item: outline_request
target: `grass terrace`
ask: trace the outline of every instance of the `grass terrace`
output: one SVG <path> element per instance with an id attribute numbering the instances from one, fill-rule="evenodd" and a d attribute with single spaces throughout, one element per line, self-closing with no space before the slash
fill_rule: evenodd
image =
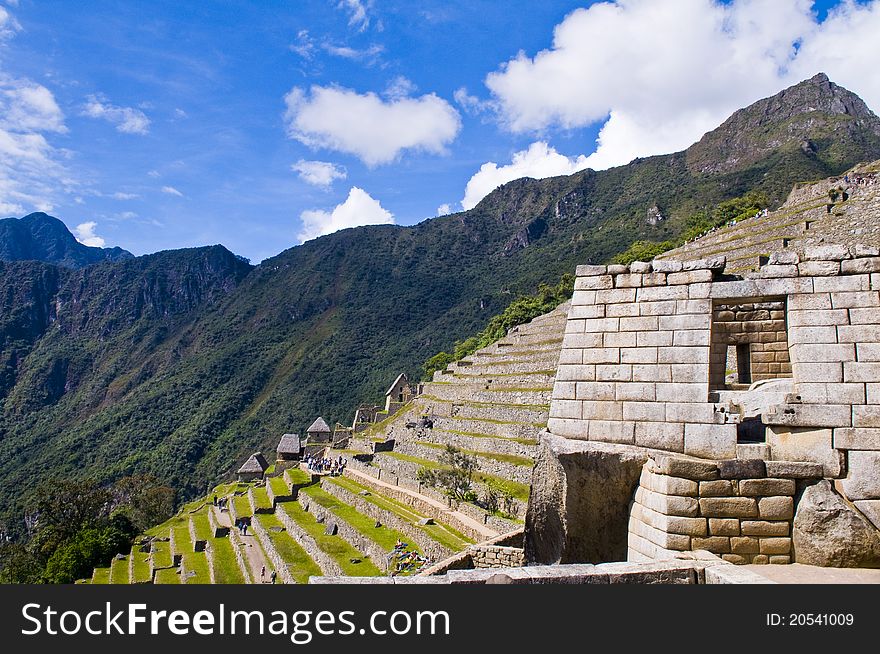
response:
<path id="1" fill-rule="evenodd" d="M 194 528 L 193 532 L 196 540 L 209 541 L 213 536 L 213 531 L 210 525 L 207 513 L 193 514 L 190 518 Z"/>
<path id="2" fill-rule="evenodd" d="M 129 571 L 129 563 L 127 559 L 121 560 L 114 558 L 111 564 L 109 580 L 110 584 L 130 584 Z"/>
<path id="3" fill-rule="evenodd" d="M 377 528 L 374 519 L 359 512 L 351 506 L 342 502 L 319 486 L 315 485 L 302 490 L 319 505 L 327 509 L 344 520 L 364 536 L 374 541 L 386 551 L 391 551 L 399 540 L 406 542 L 407 538 L 404 534 L 383 525 Z"/>
<path id="4" fill-rule="evenodd" d="M 318 523 L 314 516 L 303 510 L 298 502 L 292 501 L 282 504 L 287 514 L 315 540 L 319 547 L 339 565 L 344 575 L 357 576 L 381 576 L 382 572 L 362 553 L 357 550 L 339 536 L 330 536 L 324 533 L 325 525 Z M 359 560 L 359 563 L 353 563 L 351 559 Z"/>
<path id="5" fill-rule="evenodd" d="M 533 459 L 521 456 L 499 453 L 462 449 L 461 451 L 466 454 L 495 460 L 501 462 L 523 467 L 532 467 L 534 463 Z M 441 450 L 445 450 L 445 445 L 426 441 L 415 441 L 417 444 L 434 449 Z M 455 434 L 461 432 L 451 432 Z M 465 433 L 461 435 L 471 435 Z"/>
<path id="6" fill-rule="evenodd" d="M 272 503 L 269 498 L 265 487 L 256 487 L 252 489 L 254 505 L 254 509 L 257 510 L 261 509 L 271 511 L 273 507 Z"/>
<path id="7" fill-rule="evenodd" d="M 271 528 L 284 528 L 276 516 L 271 515 L 261 515 L 258 519 L 265 528 L 273 545 L 286 564 L 295 581 L 300 584 L 306 584 L 311 576 L 321 576 L 322 572 L 320 568 L 303 548 L 285 531 L 276 531 Z"/>
<path id="8" fill-rule="evenodd" d="M 382 509 L 386 510 L 411 523 L 435 541 L 453 551 L 461 551 L 474 541 L 453 528 L 441 522 L 435 521 L 434 525 L 417 525 L 418 521 L 427 517 L 415 511 L 409 506 L 392 498 L 379 494 L 372 489 L 356 482 L 347 477 L 338 477 L 328 480 L 353 493 L 358 494 L 364 490 L 371 494 L 363 496 L 364 500 Z"/>
<path id="9" fill-rule="evenodd" d="M 272 491 L 275 496 L 285 496 L 290 495 L 290 488 L 283 477 L 272 477 L 267 480 L 267 482 L 271 487 Z"/>
<path id="10" fill-rule="evenodd" d="M 183 566 L 187 573 L 187 577 L 183 583 L 192 584 L 207 584 L 211 583 L 209 564 L 205 553 L 188 551 L 183 553 Z"/>
<path id="11" fill-rule="evenodd" d="M 149 554 L 139 551 L 134 547 L 130 553 L 131 561 L 131 571 L 132 577 L 130 582 L 134 584 L 139 583 L 146 583 L 151 581 L 151 575 L 149 563 Z"/>
<path id="12" fill-rule="evenodd" d="M 214 566 L 214 574 L 215 582 L 219 584 L 244 584 L 245 580 L 240 568 L 239 568 L 232 544 L 228 538 L 223 537 L 221 538 L 212 538 L 209 542 L 208 546 L 210 547 Z"/>
<path id="13" fill-rule="evenodd" d="M 95 568 L 93 574 L 91 583 L 96 584 L 105 585 L 110 583 L 111 568 L 108 567 L 104 568 Z"/>
<path id="14" fill-rule="evenodd" d="M 235 509 L 235 515 L 238 517 L 251 517 L 253 514 L 249 500 L 247 495 L 238 495 L 232 497 L 231 500 Z"/>

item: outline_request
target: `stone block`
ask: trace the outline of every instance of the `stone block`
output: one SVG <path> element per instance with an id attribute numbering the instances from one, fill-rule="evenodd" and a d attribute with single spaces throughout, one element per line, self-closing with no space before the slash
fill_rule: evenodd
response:
<path id="1" fill-rule="evenodd" d="M 705 402 L 708 394 L 708 384 L 705 382 L 701 383 L 654 383 L 657 402 Z"/>
<path id="2" fill-rule="evenodd" d="M 837 383 L 843 381 L 843 362 L 819 363 L 797 362 L 793 364 L 793 369 L 795 373 L 795 378 L 804 381 L 818 383 Z"/>
<path id="3" fill-rule="evenodd" d="M 841 325 L 837 327 L 838 337 L 839 343 L 877 343 L 880 339 L 880 324 L 861 324 L 859 325 Z M 880 310 L 873 310 L 868 310 L 875 321 L 880 320 Z M 856 309 L 851 309 L 850 314 L 854 313 Z M 876 378 L 869 381 L 876 381 L 880 378 Z"/>
<path id="4" fill-rule="evenodd" d="M 790 327 L 788 331 L 788 341 L 790 346 L 805 344 L 833 344 L 837 343 L 837 327 L 832 325 L 827 326 Z"/>
<path id="5" fill-rule="evenodd" d="M 652 268 L 652 264 L 650 262 L 634 261 L 630 263 L 629 269 L 631 273 L 647 273 L 651 272 Z"/>
<path id="6" fill-rule="evenodd" d="M 658 328 L 658 316 L 643 316 L 641 317 L 626 317 L 620 318 L 620 323 L 619 327 L 620 331 L 656 331 Z"/>
<path id="7" fill-rule="evenodd" d="M 816 463 L 823 465 L 823 476 L 836 477 L 841 474 L 840 455 L 833 447 L 832 430 L 820 428 L 814 429 L 770 426 L 766 432 L 767 442 L 770 446 L 773 459 L 779 462 L 784 461 Z M 782 476 L 777 472 L 770 473 L 768 468 L 768 473 L 776 477 Z"/>
<path id="8" fill-rule="evenodd" d="M 774 565 L 786 565 L 791 563 L 791 557 L 788 555 L 770 555 L 769 558 L 769 564 Z"/>
<path id="9" fill-rule="evenodd" d="M 728 537 L 740 535 L 740 520 L 733 518 L 709 518 L 708 521 L 709 534 L 713 536 L 726 536 Z"/>
<path id="10" fill-rule="evenodd" d="M 672 495 L 695 498 L 698 494 L 698 482 L 685 478 L 647 472 L 651 490 L 664 495 Z"/>
<path id="11" fill-rule="evenodd" d="M 880 344 L 876 343 L 858 343 L 856 346 L 858 360 L 862 362 L 880 362 Z"/>
<path id="12" fill-rule="evenodd" d="M 705 402 L 699 403 L 670 402 L 665 404 L 665 417 L 666 421 L 674 423 L 711 423 L 715 422 L 715 415 L 714 406 Z"/>
<path id="13" fill-rule="evenodd" d="M 873 273 L 880 272 L 880 257 L 871 257 L 869 258 L 862 258 L 854 260 L 844 261 L 841 264 L 841 272 L 844 274 L 852 274 Z"/>
<path id="14" fill-rule="evenodd" d="M 643 286 L 651 287 L 652 286 L 662 286 L 666 284 L 667 274 L 662 272 L 653 272 L 644 274 L 642 280 Z"/>
<path id="15" fill-rule="evenodd" d="M 719 425 L 685 424 L 684 449 L 686 454 L 693 456 L 718 459 L 735 457 L 736 451 L 736 425 Z"/>
<path id="16" fill-rule="evenodd" d="M 729 518 L 750 518 L 759 516 L 758 507 L 756 500 L 752 498 L 735 497 L 717 498 L 701 498 L 699 499 L 701 515 L 706 517 Z"/>
<path id="17" fill-rule="evenodd" d="M 823 343 L 815 344 L 802 344 L 796 343 L 791 345 L 790 350 L 791 358 L 793 362 L 832 362 L 855 361 L 855 346 L 850 342 L 845 342 L 842 338 L 840 344 Z M 846 329 L 846 327 L 839 327 L 838 330 L 842 329 Z"/>
<path id="18" fill-rule="evenodd" d="M 754 280 L 757 295 L 765 296 L 772 295 L 788 295 L 798 293 L 808 293 L 813 292 L 814 288 L 813 279 L 809 278 L 798 277 L 797 278 L 763 279 Z"/>
<path id="19" fill-rule="evenodd" d="M 828 276 L 840 274 L 840 263 L 836 261 L 804 261 L 797 265 L 799 274 L 803 276 Z"/>
<path id="20" fill-rule="evenodd" d="M 637 347 L 654 347 L 671 346 L 673 342 L 673 331 L 647 331 L 645 332 L 637 332 Z"/>
<path id="21" fill-rule="evenodd" d="M 851 258 L 851 254 L 846 246 L 838 244 L 827 244 L 825 245 L 814 245 L 806 246 L 803 251 L 802 261 L 839 261 Z"/>
<path id="22" fill-rule="evenodd" d="M 647 316 L 672 315 L 676 314 L 676 301 L 672 300 L 648 302 L 643 301 L 636 304 L 640 316 Z"/>
<path id="23" fill-rule="evenodd" d="M 613 398 L 595 398 L 598 399 L 615 399 L 619 401 L 636 401 L 653 402 L 655 399 L 655 384 L 651 383 L 633 382 L 627 383 L 616 383 L 618 384 L 609 383 L 614 389 L 615 394 Z M 593 398 L 583 398 L 587 400 Z"/>
<path id="24" fill-rule="evenodd" d="M 583 364 L 616 364 L 620 362 L 620 353 L 618 348 L 602 347 L 604 348 L 592 348 L 583 350 Z"/>
<path id="25" fill-rule="evenodd" d="M 558 381 L 554 382 L 553 399 L 572 400 L 576 399 L 576 383 L 567 381 Z"/>
<path id="26" fill-rule="evenodd" d="M 585 349 L 601 347 L 603 334 L 601 333 L 566 333 L 563 338 L 562 348 L 567 349 Z M 587 321 L 574 321 L 584 323 Z"/>
<path id="27" fill-rule="evenodd" d="M 788 296 L 787 303 L 789 311 L 796 310 L 823 310 L 832 309 L 832 306 L 830 293 L 824 293 L 793 294 Z"/>
<path id="28" fill-rule="evenodd" d="M 842 325 L 848 324 L 848 314 L 846 309 L 816 309 L 812 310 L 789 310 L 788 315 L 788 323 L 790 327 L 807 326 Z"/>
<path id="29" fill-rule="evenodd" d="M 668 456 L 659 456 L 653 459 L 658 472 L 671 477 L 679 477 L 696 481 L 702 481 L 718 479 L 718 471 L 717 466 L 714 462 L 682 457 Z M 696 484 L 694 489 L 696 492 Z"/>
<path id="30" fill-rule="evenodd" d="M 703 381 L 708 381 L 709 373 L 709 364 L 708 363 L 699 363 L 671 364 L 671 381 L 678 383 L 695 383 Z"/>
<path id="31" fill-rule="evenodd" d="M 792 277 L 796 277 L 799 271 L 797 265 L 780 264 L 778 265 L 765 265 L 757 271 L 747 275 L 751 278 L 760 279 Z"/>
<path id="32" fill-rule="evenodd" d="M 866 274 L 858 275 L 833 276 L 829 277 L 815 277 L 813 280 L 813 289 L 815 293 L 858 291 L 864 291 L 871 290 L 870 285 L 870 276 Z"/>
<path id="33" fill-rule="evenodd" d="M 796 384 L 796 394 L 803 403 L 822 404 L 865 404 L 865 385 L 860 383 L 826 383 L 822 382 L 812 383 L 807 382 Z"/>
<path id="34" fill-rule="evenodd" d="M 667 285 L 673 285 L 690 284 L 706 282 L 711 282 L 714 276 L 712 270 L 695 270 L 670 273 L 667 276 Z"/>
<path id="35" fill-rule="evenodd" d="M 615 443 L 632 444 L 634 441 L 634 428 L 635 426 L 633 422 L 619 421 L 593 420 L 589 422 L 588 432 L 590 441 L 600 441 L 608 443 Z"/>
<path id="36" fill-rule="evenodd" d="M 749 559 L 745 556 L 737 554 L 722 554 L 721 557 L 723 561 L 737 565 L 743 565 L 749 563 Z"/>
<path id="37" fill-rule="evenodd" d="M 854 502 L 855 507 L 879 530 L 880 530 L 880 499 L 875 500 L 862 500 Z"/>
<path id="38" fill-rule="evenodd" d="M 614 401 L 582 401 L 582 416 L 583 420 L 619 421 L 623 419 L 622 403 Z M 551 404 L 551 411 L 556 402 Z M 562 417 L 574 417 L 572 416 L 559 416 Z"/>
<path id="39" fill-rule="evenodd" d="M 575 280 L 574 290 L 592 290 L 609 289 L 613 288 L 613 278 L 609 275 L 597 275 L 599 276 L 579 277 Z"/>
<path id="40" fill-rule="evenodd" d="M 771 537 L 759 539 L 760 554 L 773 555 L 788 555 L 791 550 L 792 541 L 791 538 L 785 537 Z"/>
<path id="41" fill-rule="evenodd" d="M 810 404 L 786 404 L 769 406 L 760 416 L 765 425 L 774 425 L 798 427 L 847 427 L 852 425 L 852 407 L 848 405 Z"/>
<path id="42" fill-rule="evenodd" d="M 629 364 L 597 364 L 595 371 L 595 379 L 599 381 L 611 381 L 628 382 L 633 380 L 632 374 L 633 366 Z"/>
<path id="43" fill-rule="evenodd" d="M 737 554 L 755 554 L 760 553 L 759 539 L 754 537 L 746 536 L 740 537 L 730 537 L 730 544 L 731 552 Z"/>
<path id="44" fill-rule="evenodd" d="M 709 363 L 709 348 L 706 346 L 692 347 L 674 346 L 666 348 L 662 347 L 658 349 L 658 363 Z"/>
<path id="45" fill-rule="evenodd" d="M 758 565 L 765 565 L 769 564 L 769 556 L 765 554 L 759 554 L 752 557 L 752 563 Z"/>
<path id="46" fill-rule="evenodd" d="M 853 426 L 863 428 L 880 428 L 880 405 L 866 405 L 862 406 L 852 406 L 853 416 Z M 872 442 L 877 442 L 877 433 L 867 432 L 861 435 L 869 437 Z M 875 449 L 874 447 L 870 447 L 865 449 Z M 849 448 L 852 449 L 860 449 L 858 448 Z"/>
<path id="47" fill-rule="evenodd" d="M 568 320 L 577 319 L 589 319 L 606 317 L 606 306 L 603 304 L 586 304 L 582 305 L 573 305 L 570 310 L 568 316 Z"/>
<path id="48" fill-rule="evenodd" d="M 636 445 L 649 448 L 677 452 L 684 452 L 684 426 L 681 424 L 661 422 L 635 422 L 634 441 Z"/>
<path id="49" fill-rule="evenodd" d="M 750 520 L 742 520 L 741 525 L 742 535 L 761 537 L 772 537 L 789 536 L 790 528 L 790 523 L 787 521 L 772 521 Z"/>
<path id="50" fill-rule="evenodd" d="M 721 479 L 745 479 L 759 477 L 763 477 L 766 473 L 765 461 L 758 459 L 730 459 L 717 462 Z"/>
<path id="51" fill-rule="evenodd" d="M 794 505 L 792 496 L 776 496 L 772 497 L 764 497 L 758 499 L 758 513 L 759 517 L 769 520 L 790 520 L 794 514 Z"/>
<path id="52" fill-rule="evenodd" d="M 639 315 L 639 308 L 637 303 L 619 303 L 617 304 L 612 304 L 604 305 L 606 317 L 633 317 Z"/>
<path id="53" fill-rule="evenodd" d="M 841 487 L 847 498 L 852 501 L 861 500 L 880 499 L 880 455 L 880 451 L 858 451 L 852 450 L 847 453 L 848 470 L 846 478 L 841 481 Z"/>
<path id="54" fill-rule="evenodd" d="M 857 258 L 866 257 L 875 257 L 880 256 L 880 248 L 864 244 L 855 244 L 850 247 L 850 251 L 853 257 Z"/>
<path id="55" fill-rule="evenodd" d="M 636 348 L 636 334 L 633 332 L 608 332 L 603 335 L 603 344 L 604 348 Z M 585 362 L 587 358 L 585 353 Z"/>
<path id="56" fill-rule="evenodd" d="M 880 362 L 845 362 L 843 365 L 843 381 L 848 382 L 876 382 L 880 381 Z"/>
<path id="57" fill-rule="evenodd" d="M 875 307 L 880 306 L 880 292 L 876 291 L 858 291 L 854 292 L 836 292 L 831 294 L 832 303 L 832 307 L 836 309 L 843 308 L 852 308 Z"/>
<path id="58" fill-rule="evenodd" d="M 643 280 L 642 274 L 625 273 L 616 275 L 615 274 L 614 281 L 616 288 L 634 289 L 642 286 Z"/>
<path id="59" fill-rule="evenodd" d="M 706 330 L 710 329 L 711 323 L 711 315 L 707 314 L 702 315 L 698 314 L 685 314 L 687 315 L 659 316 L 659 330 L 663 331 L 700 330 Z"/>
<path id="60" fill-rule="evenodd" d="M 795 483 L 793 479 L 771 478 L 763 479 L 744 479 L 739 482 L 739 494 L 743 496 L 755 497 L 764 496 L 794 495 L 795 491 Z"/>
<path id="61" fill-rule="evenodd" d="M 611 401 L 615 400 L 616 389 L 614 382 L 606 382 L 586 381 L 576 383 L 575 397 L 579 400 L 590 400 L 594 401 L 598 400 Z M 553 404 L 556 400 L 555 386 L 554 391 Z"/>
<path id="62" fill-rule="evenodd" d="M 732 481 L 728 480 L 716 480 L 712 481 L 704 481 L 700 482 L 699 493 L 701 497 L 729 497 L 735 495 L 735 489 Z"/>
<path id="63" fill-rule="evenodd" d="M 627 303 L 631 303 L 635 301 L 636 291 L 634 288 L 616 288 L 612 290 L 599 290 L 596 294 L 596 304 Z"/>
<path id="64" fill-rule="evenodd" d="M 644 286 L 637 291 L 637 302 L 641 302 L 671 300 L 683 300 L 688 299 L 688 288 L 685 284 L 678 286 Z"/>
<path id="65" fill-rule="evenodd" d="M 659 259 L 654 259 L 652 262 L 652 267 L 655 272 L 660 272 L 671 273 L 682 271 L 682 262 L 678 260 L 668 259 L 669 260 Z"/>
<path id="66" fill-rule="evenodd" d="M 576 277 L 596 276 L 601 275 L 605 275 L 607 271 L 607 267 L 603 265 L 578 265 L 576 268 Z"/>
<path id="67" fill-rule="evenodd" d="M 778 251 L 771 254 L 768 259 L 768 263 L 772 265 L 796 265 L 800 260 L 798 253 L 792 250 L 785 250 L 781 251 Z"/>
<path id="68" fill-rule="evenodd" d="M 776 478 L 807 479 L 821 478 L 824 473 L 823 467 L 820 463 L 802 462 L 780 461 L 767 460 L 765 463 L 768 476 Z"/>
<path id="69" fill-rule="evenodd" d="M 632 364 L 632 382 L 668 382 L 672 381 L 672 369 L 670 364 Z"/>
<path id="70" fill-rule="evenodd" d="M 596 377 L 596 369 L 595 365 L 560 365 L 558 368 L 556 378 L 557 381 L 593 381 Z"/>
<path id="71" fill-rule="evenodd" d="M 710 346 L 711 334 L 709 330 L 691 330 L 689 331 L 678 331 L 674 332 L 673 345 L 677 347 Z"/>

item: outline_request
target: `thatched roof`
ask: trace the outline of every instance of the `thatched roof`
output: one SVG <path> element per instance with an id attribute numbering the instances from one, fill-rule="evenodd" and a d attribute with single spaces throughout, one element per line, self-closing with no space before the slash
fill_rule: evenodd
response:
<path id="1" fill-rule="evenodd" d="M 395 380 L 386 392 L 385 396 L 391 395 L 391 394 L 396 392 L 400 384 L 408 384 L 408 378 L 405 373 L 401 373 Z"/>
<path id="2" fill-rule="evenodd" d="M 308 429 L 306 433 L 331 433 L 331 429 L 326 422 L 322 417 L 318 417 Z"/>
<path id="3" fill-rule="evenodd" d="M 301 442 L 298 434 L 283 434 L 279 442 L 277 448 L 277 454 L 299 454 L 301 451 Z"/>
<path id="4" fill-rule="evenodd" d="M 268 469 L 269 465 L 264 456 L 259 452 L 254 454 L 239 468 L 238 473 L 263 473 Z"/>

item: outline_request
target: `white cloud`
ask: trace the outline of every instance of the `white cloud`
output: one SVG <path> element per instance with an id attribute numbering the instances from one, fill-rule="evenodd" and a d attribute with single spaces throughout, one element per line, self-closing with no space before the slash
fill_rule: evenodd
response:
<path id="1" fill-rule="evenodd" d="M 531 144 L 528 149 L 514 153 L 510 164 L 500 166 L 494 162 L 484 163 L 478 172 L 473 175 L 467 184 L 464 197 L 461 203 L 465 210 L 472 208 L 485 196 L 504 183 L 524 177 L 539 179 L 548 177 L 571 174 L 587 167 L 587 158 L 583 155 L 571 158 L 559 153 L 545 142 L 539 141 Z"/>
<path id="2" fill-rule="evenodd" d="M 161 172 L 160 174 L 157 170 L 151 170 L 147 172 L 147 175 L 152 178 L 157 178 L 161 176 Z"/>
<path id="3" fill-rule="evenodd" d="M 340 0 L 337 7 L 349 13 L 349 20 L 348 25 L 361 33 L 368 28 L 370 23 L 370 19 L 368 12 L 372 5 L 372 0 Z"/>
<path id="4" fill-rule="evenodd" d="M 171 195 L 179 197 L 183 197 L 184 194 L 177 189 L 171 186 L 164 186 L 160 189 L 162 193 Z"/>
<path id="5" fill-rule="evenodd" d="M 357 187 L 352 187 L 346 200 L 331 211 L 317 210 L 308 210 L 301 213 L 302 228 L 297 238 L 302 242 L 343 229 L 365 225 L 380 224 L 394 224 L 393 214 L 383 208 L 380 203 L 363 190 Z"/>
<path id="6" fill-rule="evenodd" d="M 438 216 L 443 216 L 452 213 L 452 209 L 450 203 L 445 203 L 440 205 L 437 209 L 436 214 Z"/>
<path id="7" fill-rule="evenodd" d="M 464 111 L 470 115 L 477 115 L 491 108 L 491 104 L 469 93 L 466 87 L 460 87 L 454 92 L 453 97 L 455 101 Z"/>
<path id="8" fill-rule="evenodd" d="M 416 84 L 403 75 L 398 75 L 389 82 L 383 94 L 387 98 L 391 100 L 395 100 L 413 95 L 418 89 Z"/>
<path id="9" fill-rule="evenodd" d="M 8 12 L 4 7 L 0 6 L 0 42 L 13 37 L 21 28 L 20 24 L 16 20 L 13 15 Z"/>
<path id="10" fill-rule="evenodd" d="M 291 169 L 299 175 L 300 179 L 311 185 L 327 189 L 338 179 L 344 179 L 348 176 L 345 168 L 329 162 L 317 161 L 300 160 L 291 165 Z"/>
<path id="11" fill-rule="evenodd" d="M 290 44 L 289 49 L 293 52 L 306 59 L 310 59 L 313 57 L 315 48 L 314 41 L 310 36 L 308 30 L 303 29 L 298 31 L 296 43 Z"/>
<path id="12" fill-rule="evenodd" d="M 150 120 L 141 110 L 130 107 L 122 107 L 108 103 L 103 96 L 92 95 L 87 98 L 87 102 L 82 111 L 82 115 L 107 121 L 114 125 L 117 131 L 124 133 L 145 135 L 149 132 Z"/>
<path id="13" fill-rule="evenodd" d="M 726 4 L 711 0 L 616 0 L 573 11 L 554 30 L 552 47 L 531 57 L 522 52 L 485 79 L 502 124 L 514 132 L 544 132 L 550 129 L 571 129 L 603 121 L 596 152 L 587 160 L 590 167 L 602 168 L 625 163 L 638 156 L 675 151 L 689 146 L 735 110 L 823 70 L 835 81 L 862 95 L 871 107 L 880 107 L 880 72 L 875 63 L 880 53 L 880 2 L 858 3 L 846 0 L 819 25 L 810 0 L 735 0 Z"/>
<path id="14" fill-rule="evenodd" d="M 98 223 L 94 221 L 90 221 L 77 225 L 74 231 L 74 235 L 79 242 L 87 246 L 94 247 L 105 247 L 105 239 L 94 233 Z"/>
<path id="15" fill-rule="evenodd" d="M 434 94 L 423 95 L 417 98 L 405 97 L 384 101 L 374 93 L 361 94 L 346 88 L 312 86 L 309 92 L 295 86 L 284 98 L 287 108 L 285 119 L 289 136 L 313 148 L 323 148 L 356 155 L 370 167 L 394 161 L 403 150 L 418 150 L 433 153 L 443 153 L 447 144 L 454 140 L 460 130 L 461 122 L 458 112 L 448 103 Z"/>
<path id="16" fill-rule="evenodd" d="M 377 44 L 372 45 L 366 48 L 358 49 L 347 46 L 336 45 L 325 41 L 321 46 L 329 54 L 346 59 L 358 61 L 366 60 L 370 63 L 374 63 L 379 55 L 384 51 L 384 46 Z"/>
<path id="17" fill-rule="evenodd" d="M 111 197 L 114 199 L 124 201 L 136 199 L 140 197 L 138 194 L 127 193 L 123 192 L 114 192 Z"/>
<path id="18" fill-rule="evenodd" d="M 34 131 L 66 133 L 68 130 L 64 123 L 64 117 L 52 93 L 45 87 L 28 80 L 6 78 L 0 77 L 0 126 L 19 131 Z"/>

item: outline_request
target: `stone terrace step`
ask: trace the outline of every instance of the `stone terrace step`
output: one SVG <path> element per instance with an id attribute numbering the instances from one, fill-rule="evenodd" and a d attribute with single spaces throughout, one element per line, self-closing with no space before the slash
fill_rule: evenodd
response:
<path id="1" fill-rule="evenodd" d="M 552 386 L 555 380 L 556 369 L 549 370 L 545 369 L 531 372 L 522 372 L 487 374 L 473 373 L 466 369 L 454 373 L 453 379 L 469 384 L 490 385 L 494 387 L 547 387 Z M 445 381 L 450 381 L 448 376 Z"/>
<path id="2" fill-rule="evenodd" d="M 449 366 L 455 372 L 461 372 L 469 374 L 499 374 L 521 372 L 532 372 L 548 370 L 555 370 L 558 366 L 559 350 L 544 351 L 536 355 L 526 356 L 521 358 L 490 356 L 484 357 L 469 357 Z"/>
<path id="3" fill-rule="evenodd" d="M 544 428 L 545 423 L 517 423 L 481 420 L 477 420 L 455 416 L 450 417 L 440 416 L 435 416 L 433 423 L 433 431 L 441 430 L 471 435 L 475 434 L 479 437 L 502 440 L 513 439 L 535 441 L 539 432 Z M 432 429 L 427 429 L 426 432 L 430 433 Z"/>
<path id="4" fill-rule="evenodd" d="M 457 379 L 457 383 L 431 382 L 425 384 L 425 392 L 438 399 L 456 402 L 464 402 L 541 405 L 549 405 L 552 393 L 552 386 L 538 387 L 500 387 L 494 384 L 488 389 L 482 388 L 481 385 L 465 383 Z"/>
<path id="5" fill-rule="evenodd" d="M 526 461 L 521 461 L 526 465 L 517 465 L 492 457 L 493 453 L 473 450 L 467 453 L 476 457 L 479 465 L 479 470 L 524 484 L 530 484 L 532 469 L 532 462 L 530 458 Z M 434 461 L 438 461 L 443 454 L 445 448 L 440 445 L 436 446 L 430 446 L 413 442 L 402 442 L 396 444 L 394 451 L 423 459 Z M 501 457 L 505 455 L 495 455 Z"/>
<path id="6" fill-rule="evenodd" d="M 533 440 L 531 445 L 527 439 L 517 440 L 458 432 L 435 428 L 431 430 L 426 430 L 419 436 L 419 441 L 441 446 L 451 445 L 460 449 L 490 452 L 497 454 L 528 457 L 534 457 L 537 446 L 537 439 Z"/>

